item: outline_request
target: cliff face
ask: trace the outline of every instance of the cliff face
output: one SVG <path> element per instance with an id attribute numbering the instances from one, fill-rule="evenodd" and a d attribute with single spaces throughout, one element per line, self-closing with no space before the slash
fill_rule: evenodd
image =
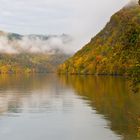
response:
<path id="1" fill-rule="evenodd" d="M 140 7 L 137 5 L 132 5 L 134 6 L 125 7 L 111 17 L 110 21 L 107 24 L 104 29 L 93 38 L 92 38 L 90 42 L 86 45 L 72 57 L 66 61 L 66 62 L 59 66 L 58 71 L 60 73 L 81 74 L 111 74 L 115 75 L 121 74 L 119 75 L 130 74 L 134 73 L 139 74 L 140 72 Z"/>

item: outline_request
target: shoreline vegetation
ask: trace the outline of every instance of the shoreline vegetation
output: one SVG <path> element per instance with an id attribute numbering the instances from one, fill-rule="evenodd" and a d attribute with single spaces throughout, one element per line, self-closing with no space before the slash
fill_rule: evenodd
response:
<path id="1" fill-rule="evenodd" d="M 31 73 L 48 73 L 53 72 L 55 71 L 57 66 L 61 63 L 68 58 L 68 55 L 67 55 L 63 53 L 48 54 L 48 53 L 41 54 L 37 53 L 37 54 L 24 53 L 21 53 L 17 54 L 0 54 L 0 74 L 14 74 Z"/>

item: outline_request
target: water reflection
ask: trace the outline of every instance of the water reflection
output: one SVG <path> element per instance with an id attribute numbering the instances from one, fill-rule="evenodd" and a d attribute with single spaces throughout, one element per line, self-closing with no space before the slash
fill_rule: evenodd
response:
<path id="1" fill-rule="evenodd" d="M 126 81 L 120 77 L 116 78 L 110 77 L 80 76 L 61 76 L 57 77 L 56 75 L 45 75 L 0 75 L 0 136 L 2 140 L 40 140 L 38 139 L 44 140 L 48 139 L 53 140 L 94 140 L 92 139 L 101 140 L 139 140 L 140 114 L 140 94 L 133 95 L 129 93 Z"/>
<path id="2" fill-rule="evenodd" d="M 120 77 L 105 77 L 85 76 L 60 76 L 60 79 L 62 83 L 68 86 L 70 86 L 74 88 L 76 92 L 75 93 L 81 96 L 85 99 L 90 100 L 90 104 L 89 105 L 95 109 L 96 109 L 99 114 L 103 114 L 105 118 L 106 119 L 110 121 L 109 127 L 115 132 L 120 135 L 122 135 L 124 140 L 136 140 L 140 139 L 140 94 L 131 94 L 128 87 L 127 83 L 124 78 Z"/>

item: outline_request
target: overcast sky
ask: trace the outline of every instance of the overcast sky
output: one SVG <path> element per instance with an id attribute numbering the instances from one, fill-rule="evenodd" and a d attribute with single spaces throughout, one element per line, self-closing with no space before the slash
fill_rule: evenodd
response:
<path id="1" fill-rule="evenodd" d="M 61 34 L 63 33 L 72 35 L 75 40 L 75 45 L 77 42 L 77 45 L 71 47 L 75 48 L 73 49 L 78 49 L 83 45 L 89 41 L 91 37 L 92 37 L 105 26 L 106 23 L 109 19 L 112 14 L 117 11 L 121 8 L 127 3 L 130 1 L 128 0 L 0 0 L 0 30 L 11 32 L 14 32 L 22 34 Z"/>

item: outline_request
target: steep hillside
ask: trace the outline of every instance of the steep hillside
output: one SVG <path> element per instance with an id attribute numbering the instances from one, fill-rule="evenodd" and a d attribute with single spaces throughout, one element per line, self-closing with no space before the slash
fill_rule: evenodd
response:
<path id="1" fill-rule="evenodd" d="M 63 50 L 64 46 L 67 47 L 67 46 L 71 41 L 71 37 L 67 35 L 64 34 L 59 36 L 53 35 L 49 36 L 41 35 L 27 35 L 25 36 L 13 33 L 5 33 L 7 32 L 0 31 L 0 74 L 15 73 L 38 73 L 55 72 L 58 65 L 64 62 L 69 56 L 69 54 L 68 54 Z"/>
<path id="2" fill-rule="evenodd" d="M 72 57 L 59 67 L 58 70 L 59 73 L 82 74 L 103 74 L 120 75 L 135 74 L 140 75 L 140 7 L 137 5 L 132 5 L 134 6 L 129 6 L 125 7 L 118 12 L 112 16 L 110 20 L 102 31 L 93 38 L 92 38 L 90 42 L 86 45 Z"/>

